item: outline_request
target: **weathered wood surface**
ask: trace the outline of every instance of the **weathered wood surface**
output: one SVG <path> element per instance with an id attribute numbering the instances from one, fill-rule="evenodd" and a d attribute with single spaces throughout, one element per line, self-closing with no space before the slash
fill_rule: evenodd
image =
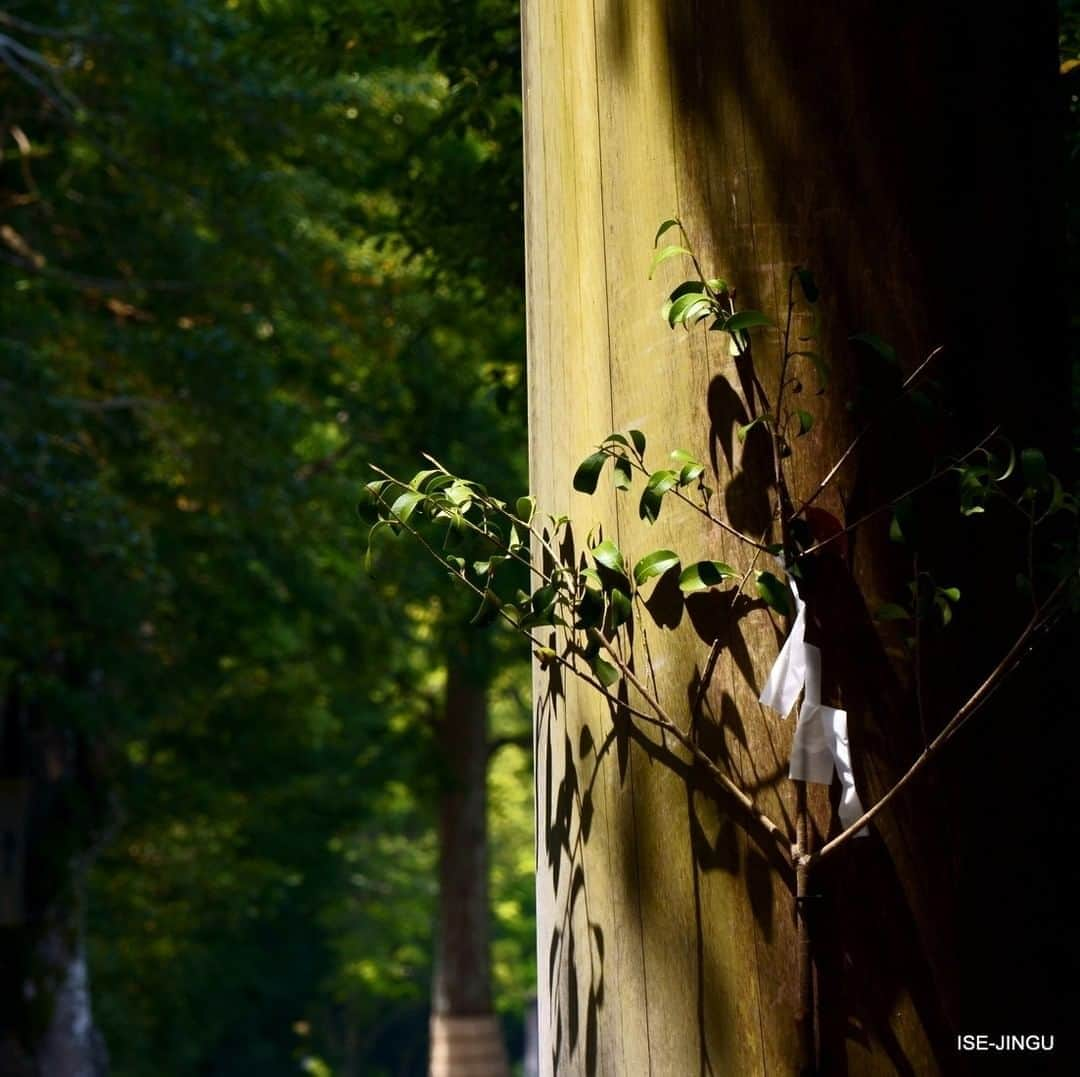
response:
<path id="1" fill-rule="evenodd" d="M 581 557 L 590 527 L 616 539 L 631 562 L 656 547 L 748 567 L 748 550 L 669 498 L 652 528 L 638 519 L 636 495 L 616 495 L 606 480 L 591 499 L 572 491 L 573 469 L 610 431 L 645 430 L 654 469 L 677 447 L 710 462 L 723 510 L 741 531 L 760 534 L 770 526 L 768 438 L 736 440 L 734 427 L 753 416 L 746 380 L 717 334 L 671 332 L 658 314 L 667 289 L 689 274 L 671 262 L 647 280 L 652 231 L 674 212 L 685 222 L 707 270 L 736 284 L 741 304 L 783 319 L 788 275 L 795 263 L 813 265 L 825 296 L 820 344 L 835 368 L 831 394 L 813 398 L 810 370 L 804 399 L 817 421 L 787 470 L 794 499 L 809 493 L 853 433 L 844 405 L 857 377 L 846 334 L 869 328 L 892 340 L 910 370 L 950 327 L 939 298 L 973 225 L 955 162 L 969 149 L 950 144 L 961 122 L 953 49 L 967 42 L 965 17 L 928 6 L 899 15 L 880 5 L 770 6 L 745 0 L 666 4 L 647 0 L 526 0 L 523 18 L 531 482 L 542 510 L 571 515 L 575 556 Z M 586 688 L 535 671 L 541 1072 L 627 1075 L 784 1074 L 796 1071 L 796 996 L 793 880 L 767 837 L 745 826 L 737 810 L 662 736 L 632 728 Z M 927 791 L 919 809 L 891 813 L 874 838 L 824 877 L 817 974 L 822 1003 L 819 1052 L 827 1073 L 931 1073 L 950 1068 L 955 995 L 948 939 L 948 885 Z M 786 627 L 749 600 L 733 608 L 726 593 L 698 596 L 683 609 L 675 596 L 658 593 L 636 625 L 635 664 L 684 723 L 712 639 L 725 642 L 698 725 L 701 742 L 772 817 L 791 825 L 794 793 L 785 776 L 793 727 L 755 702 Z M 890 667 L 867 613 L 896 583 L 895 568 L 881 556 L 887 520 L 866 530 L 830 571 L 835 611 L 812 618 L 811 635 L 824 636 L 827 700 L 848 707 L 863 800 L 873 800 L 917 749 L 907 686 Z M 820 505 L 848 520 L 889 486 L 888 453 L 877 470 L 849 469 Z M 817 843 L 838 828 L 825 789 L 811 787 Z M 776 335 L 761 334 L 755 359 L 771 394 L 776 389 Z"/>

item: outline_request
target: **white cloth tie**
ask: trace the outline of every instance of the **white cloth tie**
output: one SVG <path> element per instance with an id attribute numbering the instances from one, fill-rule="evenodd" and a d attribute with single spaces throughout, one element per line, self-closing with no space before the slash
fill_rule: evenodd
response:
<path id="1" fill-rule="evenodd" d="M 771 670 L 759 700 L 786 718 L 793 708 L 800 691 L 804 692 L 793 741 L 789 770 L 790 779 L 830 785 L 835 770 L 841 782 L 842 792 L 838 813 L 843 827 L 848 827 L 864 813 L 855 787 L 848 740 L 846 711 L 821 704 L 821 653 L 819 647 L 805 642 L 806 604 L 800 597 L 794 579 L 788 578 L 796 606 L 796 616 L 790 632 Z M 864 825 L 856 836 L 868 836 L 868 830 Z"/>

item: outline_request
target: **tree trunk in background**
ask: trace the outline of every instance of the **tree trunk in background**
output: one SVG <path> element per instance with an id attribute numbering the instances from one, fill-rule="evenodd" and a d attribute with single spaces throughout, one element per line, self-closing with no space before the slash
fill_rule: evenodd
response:
<path id="1" fill-rule="evenodd" d="M 22 704 L 12 679 L 0 719 L 0 787 L 19 791 L 17 796 L 0 796 L 4 853 L 0 931 L 0 1072 L 6 1077 L 103 1077 L 108 1071 L 107 1048 L 93 1020 L 83 933 L 83 889 L 86 870 L 100 832 L 100 790 L 84 737 L 71 731 L 59 731 Z M 13 815 L 11 806 L 21 800 L 21 810 Z"/>
<path id="2" fill-rule="evenodd" d="M 747 0 L 664 3 L 651 0 L 526 0 L 523 10 L 531 489 L 544 511 L 571 515 L 570 556 L 578 557 L 597 522 L 631 562 L 658 547 L 748 567 L 746 549 L 670 498 L 654 527 L 638 520 L 636 494 L 620 500 L 606 482 L 592 499 L 572 492 L 574 468 L 609 432 L 637 428 L 648 434 L 652 469 L 678 447 L 711 464 L 721 510 L 740 531 L 759 535 L 770 523 L 768 438 L 733 436 L 754 414 L 744 370 L 736 369 L 723 334 L 671 332 L 658 314 L 662 299 L 690 270 L 671 262 L 647 280 L 653 231 L 674 212 L 686 224 L 706 271 L 736 286 L 740 307 L 762 309 L 782 326 L 791 267 L 812 266 L 822 290 L 819 347 L 834 367 L 829 394 L 816 398 L 810 369 L 802 402 L 816 417 L 786 468 L 795 504 L 812 490 L 856 432 L 846 405 L 862 379 L 847 335 L 869 330 L 892 342 L 908 372 L 938 343 L 950 349 L 936 376 L 956 384 L 975 371 L 973 432 L 985 433 L 985 415 L 1030 421 L 1030 403 L 1056 381 L 1052 362 L 1009 376 L 1023 343 L 1037 358 L 1050 330 L 1020 314 L 1046 287 L 1045 254 L 1054 227 L 1044 137 L 1053 117 L 1053 5 L 1036 4 L 998 20 L 960 3 L 765 5 Z M 535 669 L 538 824 L 537 895 L 541 1073 L 786 1075 L 799 1069 L 794 881 L 774 845 L 751 828 L 686 756 L 609 708 L 588 687 Z M 820 1069 L 830 1074 L 935 1073 L 956 1068 L 955 1038 L 966 1005 L 956 962 L 955 845 L 939 773 L 881 817 L 871 838 L 856 844 L 816 876 L 815 949 Z M 700 744 L 774 818 L 791 827 L 795 792 L 786 777 L 793 725 L 756 703 L 786 628 L 757 603 L 731 604 L 725 592 L 681 598 L 660 583 L 635 631 L 638 668 L 684 724 L 711 642 L 724 644 L 697 726 Z M 869 611 L 896 596 L 911 570 L 888 540 L 888 513 L 820 561 L 807 638 L 823 647 L 825 702 L 847 708 L 857 782 L 865 805 L 874 802 L 922 748 L 908 670 L 885 652 Z M 887 422 L 817 504 L 848 523 L 904 487 L 896 484 L 939 446 Z M 941 719 L 1005 651 L 1007 617 L 973 625 L 980 643 L 968 662 L 926 673 Z M 836 832 L 835 791 L 809 786 L 813 846 Z M 755 363 L 772 398 L 779 373 L 775 333 L 755 337 Z M 1007 985 L 1009 971 L 987 960 L 991 984 Z M 797 315 L 796 334 L 810 332 L 809 317 Z M 987 793 L 961 769 L 973 796 Z"/>
<path id="3" fill-rule="evenodd" d="M 490 966 L 490 920 L 487 843 L 487 674 L 479 657 L 468 653 L 469 642 L 453 645 L 448 661 L 445 712 L 439 732 L 444 778 L 439 810 L 439 913 L 431 1036 L 430 1077 L 505 1077 L 510 1072 L 499 1025 L 493 1011 Z"/>

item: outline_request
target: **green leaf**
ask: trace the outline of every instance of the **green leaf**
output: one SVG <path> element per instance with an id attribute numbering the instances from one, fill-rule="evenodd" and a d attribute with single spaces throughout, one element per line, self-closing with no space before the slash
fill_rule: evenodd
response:
<path id="1" fill-rule="evenodd" d="M 633 570 L 635 583 L 640 586 L 653 577 L 661 575 L 680 563 L 680 558 L 675 552 L 665 549 L 660 549 L 650 553 L 638 561 Z"/>
<path id="2" fill-rule="evenodd" d="M 579 572 L 582 578 L 586 589 L 591 589 L 599 592 L 603 592 L 603 583 L 600 576 L 596 570 L 591 568 L 584 568 Z"/>
<path id="3" fill-rule="evenodd" d="M 892 541 L 900 543 L 912 540 L 914 531 L 915 518 L 913 503 L 911 497 L 904 497 L 895 505 L 889 531 L 889 536 Z"/>
<path id="4" fill-rule="evenodd" d="M 903 606 L 893 603 L 885 603 L 877 608 L 874 619 L 884 622 L 910 619 L 910 614 Z"/>
<path id="5" fill-rule="evenodd" d="M 589 659 L 589 665 L 593 673 L 604 688 L 609 688 L 621 678 L 617 669 L 598 654 Z"/>
<path id="6" fill-rule="evenodd" d="M 678 476 L 675 471 L 668 469 L 660 469 L 650 475 L 647 484 L 649 488 L 656 490 L 661 493 L 665 493 L 671 489 L 677 484 Z"/>
<path id="7" fill-rule="evenodd" d="M 533 614 L 540 616 L 550 612 L 553 608 L 558 598 L 558 587 L 552 582 L 539 588 L 531 596 L 530 603 Z"/>
<path id="8" fill-rule="evenodd" d="M 517 499 L 515 506 L 516 515 L 520 520 L 526 524 L 531 523 L 536 509 L 536 499 L 531 496 L 524 496 Z"/>
<path id="9" fill-rule="evenodd" d="M 1021 470 L 1027 484 L 1038 489 L 1043 487 L 1047 481 L 1048 471 L 1045 455 L 1037 448 L 1027 448 L 1021 451 Z"/>
<path id="10" fill-rule="evenodd" d="M 784 615 L 790 615 L 792 606 L 789 592 L 785 584 L 770 572 L 757 572 L 756 577 L 756 588 L 759 595 L 769 607 Z"/>
<path id="11" fill-rule="evenodd" d="M 677 245 L 670 245 L 656 251 L 651 261 L 648 277 L 651 281 L 657 268 L 666 261 L 674 257 L 681 255 L 688 255 L 692 252 L 681 246 Z"/>
<path id="12" fill-rule="evenodd" d="M 682 316 L 682 323 L 688 328 L 692 327 L 713 314 L 715 309 L 713 302 L 709 299 L 703 298 L 689 306 Z"/>
<path id="13" fill-rule="evenodd" d="M 649 478 L 646 488 L 643 492 L 639 504 L 639 517 L 653 523 L 658 518 L 664 494 L 677 485 L 678 475 L 675 471 L 664 469 L 653 473 Z"/>
<path id="14" fill-rule="evenodd" d="M 528 553 L 528 547 L 524 541 L 515 523 L 511 522 L 510 531 L 508 542 L 508 548 L 515 553 L 522 551 Z"/>
<path id="15" fill-rule="evenodd" d="M 674 217 L 665 220 L 661 223 L 654 237 L 654 248 L 656 247 L 660 239 L 667 232 L 674 227 L 681 226 L 679 219 Z"/>
<path id="16" fill-rule="evenodd" d="M 951 606 L 949 602 L 938 593 L 934 598 L 934 603 L 940 614 L 943 626 L 947 626 L 951 622 L 953 614 Z"/>
<path id="17" fill-rule="evenodd" d="M 1008 453 L 1008 459 L 1001 473 L 993 477 L 995 482 L 1001 482 L 1009 478 L 1015 469 L 1016 463 L 1016 455 L 1015 450 L 1011 442 L 1006 441 Z M 998 459 L 996 455 L 991 458 L 993 463 L 998 463 Z"/>
<path id="18" fill-rule="evenodd" d="M 678 477 L 678 486 L 685 486 L 697 479 L 704 472 L 704 467 L 700 462 L 687 452 L 676 449 L 670 455 L 672 460 L 681 465 Z"/>
<path id="19" fill-rule="evenodd" d="M 707 289 L 704 281 L 698 280 L 687 280 L 680 283 L 670 294 L 668 298 L 669 302 L 673 303 L 682 296 L 689 294 L 695 294 L 699 296 L 705 296 Z"/>
<path id="20" fill-rule="evenodd" d="M 955 602 L 959 601 L 961 597 L 960 589 L 953 587 L 948 588 L 938 588 L 938 593 L 942 595 L 951 602 Z"/>
<path id="21" fill-rule="evenodd" d="M 454 505 L 463 511 L 467 511 L 474 495 L 471 485 L 460 480 L 455 480 L 445 491 L 443 495 Z"/>
<path id="22" fill-rule="evenodd" d="M 374 501 L 379 502 L 383 491 L 388 485 L 391 485 L 391 480 L 382 479 L 372 481 L 365 484 L 364 488 L 370 498 Z"/>
<path id="23" fill-rule="evenodd" d="M 760 424 L 768 423 L 771 421 L 769 416 L 763 414 L 757 417 L 748 423 L 737 427 L 736 432 L 737 439 L 741 443 L 745 442 L 748 433 L 755 427 Z"/>
<path id="24" fill-rule="evenodd" d="M 730 565 L 717 561 L 707 560 L 695 563 L 684 569 L 679 578 L 679 589 L 685 593 L 692 593 L 708 589 L 720 584 L 726 579 L 740 576 Z"/>
<path id="25" fill-rule="evenodd" d="M 1050 502 L 1044 514 L 1046 516 L 1052 515 L 1065 506 L 1065 501 L 1066 495 L 1062 484 L 1058 477 L 1052 473 L 1048 475 L 1051 484 L 1052 490 Z"/>
<path id="26" fill-rule="evenodd" d="M 897 358 L 895 349 L 880 337 L 871 333 L 858 333 L 849 337 L 849 341 L 864 344 L 887 362 L 895 363 Z"/>
<path id="27" fill-rule="evenodd" d="M 604 540 L 590 552 L 597 563 L 610 570 L 625 576 L 625 566 L 622 553 L 612 540 Z"/>
<path id="28" fill-rule="evenodd" d="M 491 624 L 496 618 L 501 605 L 499 598 L 490 587 L 485 590 L 480 606 L 469 623 L 477 627 L 485 627 Z"/>
<path id="29" fill-rule="evenodd" d="M 442 470 L 434 469 L 426 469 L 420 471 L 413 476 L 409 484 L 412 488 L 423 491 L 425 483 L 437 476 L 442 479 L 448 478 Z"/>
<path id="30" fill-rule="evenodd" d="M 672 328 L 684 320 L 689 321 L 707 315 L 712 309 L 711 301 L 693 293 L 689 293 L 681 296 L 673 301 L 667 309 L 667 321 Z"/>
<path id="31" fill-rule="evenodd" d="M 812 428 L 814 419 L 812 414 L 807 411 L 801 409 L 797 409 L 797 415 L 799 423 L 799 431 L 797 436 L 801 437 L 807 434 Z"/>
<path id="32" fill-rule="evenodd" d="M 627 490 L 631 488 L 632 482 L 632 473 L 630 461 L 621 455 L 615 460 L 614 467 L 614 485 L 617 490 Z"/>
<path id="33" fill-rule="evenodd" d="M 534 655 L 538 661 L 542 669 L 546 670 L 550 665 L 558 660 L 558 655 L 556 651 L 549 647 L 539 647 L 534 651 Z"/>
<path id="34" fill-rule="evenodd" d="M 592 454 L 582 461 L 577 469 L 573 478 L 573 488 L 577 491 L 591 495 L 595 492 L 601 472 L 608 457 L 607 453 L 601 451 Z"/>
<path id="35" fill-rule="evenodd" d="M 632 429 L 629 434 L 634 447 L 639 457 L 643 457 L 646 445 L 646 437 L 640 430 Z"/>
<path id="36" fill-rule="evenodd" d="M 811 272 L 804 268 L 800 267 L 796 269 L 796 274 L 803 292 L 804 296 L 810 304 L 816 303 L 819 297 L 819 291 L 813 276 Z"/>
<path id="37" fill-rule="evenodd" d="M 609 628 L 613 631 L 630 619 L 632 612 L 632 604 L 629 595 L 616 587 L 610 593 L 609 620 Z"/>
<path id="38" fill-rule="evenodd" d="M 732 334 L 756 327 L 775 327 L 774 322 L 760 311 L 752 310 L 744 310 L 736 313 L 726 320 L 723 326 L 724 330 Z"/>
<path id="39" fill-rule="evenodd" d="M 586 587 L 576 606 L 577 619 L 574 627 L 584 630 L 597 627 L 602 624 L 605 608 L 605 604 L 602 591 Z"/>
<path id="40" fill-rule="evenodd" d="M 416 491 L 407 490 L 396 499 L 390 509 L 391 514 L 403 523 L 407 522 L 413 514 L 416 508 L 424 499 L 424 495 Z"/>
<path id="41" fill-rule="evenodd" d="M 699 463 L 687 464 L 680 470 L 678 483 L 681 487 L 688 485 L 700 477 L 704 470 L 704 466 Z"/>
<path id="42" fill-rule="evenodd" d="M 493 554 L 490 558 L 485 561 L 475 561 L 473 567 L 478 576 L 491 573 L 492 577 L 497 570 L 499 565 L 505 563 L 510 559 L 508 555 L 500 554 Z"/>
<path id="43" fill-rule="evenodd" d="M 391 521 L 382 518 L 369 529 L 367 545 L 364 557 L 364 567 L 365 571 L 368 575 L 372 575 L 374 570 L 374 563 L 373 542 L 375 534 L 381 529 L 389 529 L 393 533 L 395 526 Z"/>

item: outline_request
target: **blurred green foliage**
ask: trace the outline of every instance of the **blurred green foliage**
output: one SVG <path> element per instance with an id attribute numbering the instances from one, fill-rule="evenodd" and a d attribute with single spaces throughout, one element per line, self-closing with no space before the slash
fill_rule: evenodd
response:
<path id="1" fill-rule="evenodd" d="M 353 0 L 328 6 L 280 0 L 161 0 L 153 4 L 53 0 L 4 6 L 0 32 L 43 60 L 0 64 L 0 201 L 0 522 L 6 541 L 0 584 L 0 673 L 36 721 L 86 750 L 93 779 L 79 788 L 73 846 L 96 853 L 87 903 L 94 1003 L 117 1075 L 295 1073 L 324 1061 L 334 1073 L 422 1073 L 434 895 L 432 720 L 441 701 L 443 649 L 469 616 L 436 571 L 404 545 L 382 552 L 378 579 L 360 571 L 364 527 L 354 511 L 370 458 L 394 467 L 427 449 L 509 490 L 525 486 L 518 5 L 504 0 Z M 514 746 L 496 753 L 492 769 L 494 954 L 497 1001 L 515 1035 L 533 978 L 531 783 L 527 754 Z M 506 646 L 495 655 L 494 724 L 505 731 L 525 726 L 523 671 Z"/>

